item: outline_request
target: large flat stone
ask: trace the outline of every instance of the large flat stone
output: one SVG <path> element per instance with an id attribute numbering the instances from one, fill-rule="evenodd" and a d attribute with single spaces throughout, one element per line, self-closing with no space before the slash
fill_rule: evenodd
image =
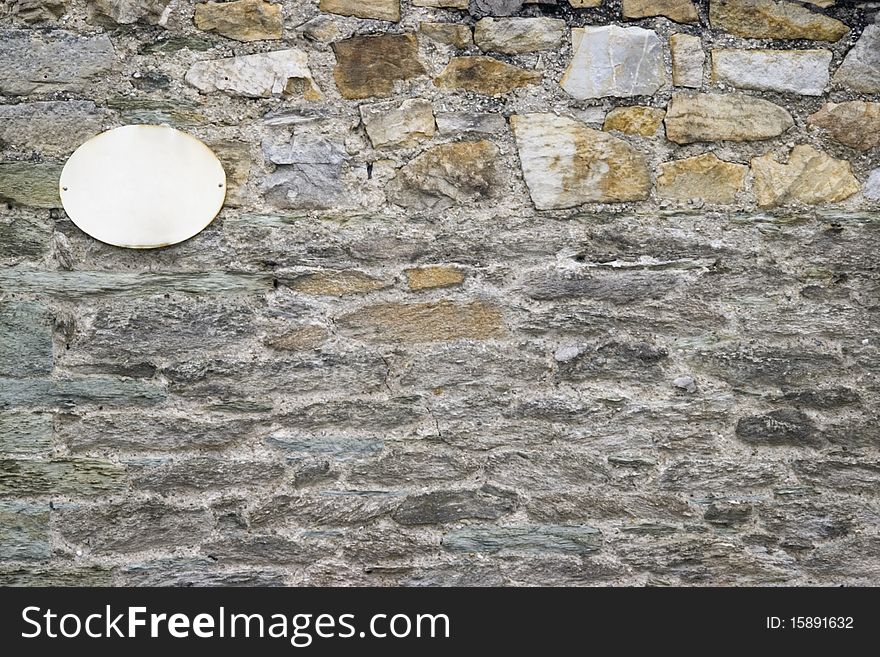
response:
<path id="1" fill-rule="evenodd" d="M 425 211 L 441 211 L 453 206 L 477 202 L 496 196 L 500 174 L 497 163 L 498 147 L 490 141 L 481 140 L 442 144 L 428 149 L 406 164 L 386 186 L 386 193 L 390 201 L 404 207 Z"/>
<path id="2" fill-rule="evenodd" d="M 670 35 L 669 41 L 672 59 L 673 85 L 694 88 L 701 88 L 703 80 L 703 69 L 705 61 L 705 56 L 700 37 L 681 33 Z"/>
<path id="3" fill-rule="evenodd" d="M 396 22 L 400 21 L 400 0 L 320 0 L 319 7 L 321 11 L 347 16 L 353 16 L 365 19 L 372 19 Z"/>
<path id="4" fill-rule="evenodd" d="M 342 144 L 320 135 L 305 133 L 295 135 L 288 141 L 277 143 L 266 141 L 263 145 L 264 154 L 269 161 L 277 165 L 276 170 L 263 179 L 262 188 L 270 205 L 281 208 L 327 209 L 333 207 L 343 195 L 342 174 L 343 166 L 348 157 Z"/>
<path id="5" fill-rule="evenodd" d="M 821 49 L 807 50 L 759 50 L 716 49 L 712 51 L 712 71 L 713 79 L 726 82 L 738 88 L 799 94 L 815 96 L 822 95 L 830 79 L 829 67 L 833 54 L 828 50 Z"/>
<path id="6" fill-rule="evenodd" d="M 49 539 L 49 505 L 14 501 L 4 502 L 0 501 L 0 561 L 47 561 L 51 554 Z"/>
<path id="7" fill-rule="evenodd" d="M 611 26 L 572 28 L 572 59 L 560 82 L 561 87 L 576 99 L 586 99 L 606 97 L 626 97 L 653 94 L 666 83 L 663 49 L 656 32 L 636 27 L 626 28 Z"/>
<path id="8" fill-rule="evenodd" d="M 205 93 L 223 92 L 233 96 L 253 98 L 268 98 L 274 96 L 283 96 L 314 100 L 321 99 L 321 92 L 315 84 L 309 69 L 307 53 L 297 48 L 264 53 L 197 62 L 192 65 L 185 76 L 185 81 Z"/>
<path id="9" fill-rule="evenodd" d="M 693 0 L 622 0 L 622 10 L 625 18 L 642 18 L 658 16 L 664 16 L 675 22 L 690 24 L 699 22 L 699 15 Z"/>
<path id="10" fill-rule="evenodd" d="M 510 54 L 527 53 L 535 51 L 555 49 L 561 44 L 566 28 L 565 20 L 548 18 L 483 18 L 476 23 L 474 34 L 474 42 L 482 51 Z"/>
<path id="11" fill-rule="evenodd" d="M 51 101 L 24 103 L 13 105 L 0 105 L 0 147 L 12 145 L 23 151 L 34 151 L 47 155 L 66 155 L 71 153 L 83 142 L 99 133 L 102 129 L 106 114 L 103 110 L 98 109 L 93 101 Z"/>
<path id="12" fill-rule="evenodd" d="M 452 340 L 483 340 L 501 337 L 505 334 L 501 309 L 495 305 L 484 301 L 459 302 L 445 300 L 437 302 L 417 303 L 386 303 L 365 307 L 339 318 L 338 324 L 346 334 L 356 338 L 379 342 L 419 343 Z"/>
<path id="13" fill-rule="evenodd" d="M 42 33 L 23 30 L 7 30 L 0 33 L 0 92 L 13 95 L 44 94 L 62 91 L 83 91 L 95 78 L 108 74 L 117 62 L 117 56 L 110 39 L 105 35 L 82 37 L 67 32 L 57 31 Z"/>
<path id="14" fill-rule="evenodd" d="M 657 180 L 657 191 L 659 196 L 680 201 L 700 200 L 711 203 L 728 204 L 735 202 L 737 193 L 743 189 L 749 166 L 719 160 L 712 152 L 701 155 L 660 164 Z"/>
<path id="15" fill-rule="evenodd" d="M 816 112 L 808 117 L 808 123 L 826 129 L 832 138 L 845 145 L 858 150 L 867 151 L 880 145 L 880 102 L 849 101 L 841 103 L 827 103 Z"/>
<path id="16" fill-rule="evenodd" d="M 421 99 L 408 99 L 399 104 L 396 101 L 392 103 L 366 104 L 360 106 L 360 112 L 364 127 L 374 148 L 390 148 L 411 147 L 422 141 L 431 139 L 435 132 L 435 123 L 432 104 L 428 101 Z"/>
<path id="17" fill-rule="evenodd" d="M 53 316 L 50 310 L 41 304 L 25 302 L 0 302 L 0 335 L 4 336 L 0 344 L 0 377 L 23 377 L 44 375 L 50 373 L 53 367 Z"/>
<path id="18" fill-rule="evenodd" d="M 641 200 L 650 194 L 651 182 L 644 155 L 622 140 L 607 133 L 592 129 L 575 120 L 550 114 L 524 114 L 511 117 L 511 124 L 516 140 L 524 177 L 534 204 L 540 210 L 572 207 L 589 202 L 619 202 Z"/>
<path id="19" fill-rule="evenodd" d="M 57 208 L 62 206 L 59 191 L 59 182 L 62 166 L 50 163 L 38 164 L 27 162 L 0 162 L 0 202 L 5 202 L 39 208 Z"/>
<path id="20" fill-rule="evenodd" d="M 125 489 L 124 470 L 121 466 L 109 462 L 92 459 L 57 459 L 46 461 L 0 459 L 0 497 L 74 496 L 91 497 L 119 492 Z"/>
<path id="21" fill-rule="evenodd" d="M 194 22 L 200 30 L 217 33 L 242 42 L 281 39 L 283 30 L 283 20 L 282 5 L 259 0 L 234 0 L 230 2 L 208 2 L 195 4 Z"/>
<path id="22" fill-rule="evenodd" d="M 424 74 L 425 70 L 418 57 L 418 41 L 413 33 L 356 36 L 333 43 L 333 49 L 337 62 L 333 72 L 333 76 L 340 93 L 345 99 L 361 99 L 371 97 L 386 97 L 392 95 L 395 83 L 399 81 L 405 81 Z"/>
<path id="23" fill-rule="evenodd" d="M 788 0 L 710 0 L 709 15 L 711 25 L 741 37 L 763 39 L 803 39 L 823 41 L 838 41 L 850 31 L 846 24 L 822 14 L 811 11 L 802 5 Z"/>
<path id="24" fill-rule="evenodd" d="M 46 454 L 51 451 L 53 438 L 53 419 L 52 414 L 48 413 L 25 411 L 14 411 L 4 410 L 0 415 L 0 454 Z"/>
<path id="25" fill-rule="evenodd" d="M 763 207 L 794 204 L 818 204 L 839 202 L 860 191 L 861 185 L 853 175 L 849 161 L 835 159 L 809 145 L 801 144 L 793 148 L 786 163 L 779 163 L 771 153 L 751 160 L 754 181 L 753 185 L 758 204 Z"/>
<path id="26" fill-rule="evenodd" d="M 880 24 L 866 26 L 859 39 L 847 54 L 834 76 L 834 83 L 860 93 L 880 93 Z"/>
<path id="27" fill-rule="evenodd" d="M 171 0 L 91 0 L 88 5 L 90 20 L 100 24 L 106 23 L 128 25 L 136 23 L 156 24 L 160 23 Z"/>
<path id="28" fill-rule="evenodd" d="M 599 530 L 586 526 L 544 525 L 504 526 L 478 525 L 450 531 L 443 539 L 444 549 L 456 552 L 494 553 L 501 552 L 517 552 L 587 554 L 599 550 L 602 545 L 602 535 Z"/>
<path id="29" fill-rule="evenodd" d="M 741 94 L 712 94 L 676 93 L 670 100 L 665 121 L 667 137 L 670 141 L 680 144 L 708 141 L 740 141 L 761 140 L 779 136 L 795 124 L 787 110 L 766 100 Z"/>
<path id="30" fill-rule="evenodd" d="M 438 87 L 449 89 L 460 89 L 493 96 L 503 95 L 518 88 L 539 83 L 542 77 L 541 72 L 527 70 L 490 57 L 480 56 L 464 56 L 452 58 L 440 75 L 434 79 L 434 84 Z"/>

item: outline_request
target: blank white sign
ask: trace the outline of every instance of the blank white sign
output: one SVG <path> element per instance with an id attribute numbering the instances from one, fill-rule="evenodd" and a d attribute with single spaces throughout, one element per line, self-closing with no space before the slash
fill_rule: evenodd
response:
<path id="1" fill-rule="evenodd" d="M 222 165 L 212 151 L 198 139 L 171 127 L 155 125 L 129 125 L 109 130 L 82 144 L 66 162 L 60 178 L 60 192 L 64 209 L 75 225 L 94 238 L 112 245 L 131 248 L 156 248 L 181 242 L 195 235 L 209 225 L 222 207 L 226 191 L 226 177 Z"/>

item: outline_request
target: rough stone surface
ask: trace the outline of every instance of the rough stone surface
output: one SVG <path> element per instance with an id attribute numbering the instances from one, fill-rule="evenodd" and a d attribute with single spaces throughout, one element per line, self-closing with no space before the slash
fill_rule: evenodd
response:
<path id="1" fill-rule="evenodd" d="M 699 15 L 696 7 L 692 0 L 622 0 L 623 15 L 627 18 L 641 18 L 657 16 L 663 16 L 680 23 L 698 23 Z"/>
<path id="2" fill-rule="evenodd" d="M 385 35 L 357 36 L 333 43 L 333 48 L 337 61 L 333 76 L 340 93 L 346 99 L 359 99 L 371 97 L 383 97 L 391 95 L 396 81 L 405 81 L 424 74 L 425 70 L 418 58 L 418 42 L 414 34 L 403 34 L 399 35 Z"/>
<path id="3" fill-rule="evenodd" d="M 234 0 L 230 2 L 208 2 L 195 5 L 194 23 L 201 30 L 217 33 L 235 40 L 246 42 L 278 39 L 282 38 L 283 26 L 282 6 L 261 0 Z"/>
<path id="4" fill-rule="evenodd" d="M 10 3 L 10 8 L 12 15 L 21 20 L 31 23 L 42 23 L 56 20 L 62 16 L 66 9 L 66 2 L 63 0 L 12 0 Z"/>
<path id="5" fill-rule="evenodd" d="M 661 197 L 684 201 L 698 199 L 709 203 L 728 204 L 733 202 L 738 192 L 743 189 L 748 171 L 748 166 L 722 161 L 713 154 L 705 154 L 662 164 L 657 179 L 657 192 Z"/>
<path id="6" fill-rule="evenodd" d="M 346 333 L 367 340 L 392 343 L 396 342 L 415 343 L 462 339 L 481 340 L 504 336 L 503 315 L 498 307 L 484 301 L 474 301 L 463 304 L 444 300 L 438 302 L 403 304 L 388 303 L 364 308 L 340 319 L 339 324 Z"/>
<path id="7" fill-rule="evenodd" d="M 559 84 L 568 93 L 578 99 L 599 98 L 609 96 L 624 97 L 654 94 L 666 81 L 661 42 L 655 32 L 636 27 L 622 28 L 615 26 L 572 28 L 572 59 Z"/>
<path id="8" fill-rule="evenodd" d="M 738 88 L 793 93 L 815 96 L 822 95 L 829 81 L 829 67 L 833 54 L 828 50 L 821 49 L 809 50 L 746 50 L 718 49 L 712 51 L 712 73 L 713 79 L 726 82 Z"/>
<path id="9" fill-rule="evenodd" d="M 5 337 L 0 346 L 0 376 L 10 376 L 23 377 L 45 375 L 51 373 L 53 366 L 53 317 L 47 308 L 38 304 L 13 302 L 0 304 L 0 333 Z"/>
<path id="10" fill-rule="evenodd" d="M 482 51 L 510 54 L 526 53 L 557 48 L 561 44 L 566 28 L 565 20 L 546 18 L 484 18 L 476 22 L 474 33 L 474 42 Z"/>
<path id="11" fill-rule="evenodd" d="M 483 141 L 450 143 L 430 148 L 412 160 L 399 171 L 386 188 L 389 201 L 401 206 L 419 210 L 441 211 L 453 206 L 487 199 L 495 194 L 495 182 L 498 177 L 497 163 L 498 149 L 491 141 Z"/>
<path id="12" fill-rule="evenodd" d="M 13 95 L 46 94 L 61 91 L 81 91 L 93 80 L 110 72 L 117 62 L 116 52 L 109 38 L 104 35 L 92 37 L 79 37 L 67 32 L 56 31 L 37 36 L 24 30 L 7 30 L 0 33 L 0 92 Z"/>
<path id="13" fill-rule="evenodd" d="M 436 0 L 302 3 L 257 0 L 218 2 L 13 0 L 4 4 L 0 70 L 0 586 L 872 586 L 880 583 L 880 415 L 877 253 L 880 248 L 880 146 L 876 142 L 878 12 L 864 3 L 795 0 L 605 1 Z M 76 147 L 103 129 L 141 123 L 170 125 L 198 137 L 216 153 L 227 173 L 227 199 L 215 221 L 192 239 L 165 249 L 131 250 L 104 245 L 80 231 L 57 204 L 57 172 Z M 825 49 L 833 79 L 805 96 L 809 76 L 758 64 L 735 68 L 729 81 L 709 76 L 704 56 L 735 48 L 777 63 Z M 578 76 L 600 96 L 579 98 L 560 87 Z M 393 20 L 358 17 L 381 9 Z"/>
<path id="14" fill-rule="evenodd" d="M 468 0 L 466 7 L 471 15 L 476 17 L 495 16 L 510 16 L 517 13 L 521 9 L 524 4 L 524 0 Z M 440 0 L 446 2 L 456 2 L 459 0 Z"/>
<path id="15" fill-rule="evenodd" d="M 524 176 L 532 199 L 538 209 L 566 208 L 590 202 L 615 202 L 635 200 L 646 197 L 650 189 L 650 179 L 644 156 L 622 140 L 602 132 L 594 130 L 577 121 L 548 114 L 527 114 L 511 117 L 511 125 L 515 134 Z"/>
<path id="16" fill-rule="evenodd" d="M 453 57 L 446 67 L 433 82 L 438 87 L 448 89 L 460 89 L 493 96 L 505 94 L 519 88 L 538 83 L 542 77 L 539 72 L 526 70 L 490 57 L 478 56 Z"/>
<path id="17" fill-rule="evenodd" d="M 665 114 L 664 110 L 655 108 L 639 106 L 634 106 L 623 108 L 616 108 L 607 114 L 603 126 L 604 131 L 618 131 L 626 134 L 647 137 L 654 136 L 662 124 Z"/>
<path id="18" fill-rule="evenodd" d="M 334 206 L 340 196 L 343 167 L 347 156 L 341 143 L 316 135 L 295 135 L 288 141 L 277 144 L 270 140 L 263 144 L 264 153 L 269 162 L 277 165 L 274 172 L 266 177 L 262 185 L 267 202 L 278 208 L 322 209 Z"/>
<path id="19" fill-rule="evenodd" d="M 751 165 L 754 176 L 754 186 L 758 204 L 764 207 L 796 203 L 809 204 L 834 203 L 846 199 L 859 191 L 861 187 L 857 179 L 853 176 L 849 162 L 835 159 L 824 153 L 808 145 L 801 144 L 793 148 L 786 163 L 780 163 L 770 154 L 752 160 Z"/>
<path id="20" fill-rule="evenodd" d="M 720 140 L 740 141 L 761 140 L 779 136 L 793 126 L 794 122 L 791 115 L 784 108 L 765 100 L 741 94 L 708 94 L 681 93 L 673 95 L 668 106 L 665 121 L 667 139 L 680 144 Z"/>
<path id="21" fill-rule="evenodd" d="M 0 202 L 4 202 L 39 208 L 56 208 L 62 206 L 59 191 L 59 181 L 62 167 L 54 164 L 33 164 L 26 162 L 0 162 Z"/>
<path id="22" fill-rule="evenodd" d="M 170 0 L 93 0 L 89 5 L 91 19 L 95 22 L 100 23 L 106 22 L 125 25 L 141 22 L 149 24 L 157 24 L 163 21 Z"/>
<path id="23" fill-rule="evenodd" d="M 705 61 L 705 55 L 700 38 L 696 36 L 680 33 L 671 36 L 669 41 L 672 60 L 672 71 L 673 85 L 692 88 L 701 88 L 703 79 L 703 69 Z"/>
<path id="24" fill-rule="evenodd" d="M 319 7 L 321 11 L 347 16 L 354 16 L 366 19 L 372 19 L 396 22 L 400 20 L 400 0 L 320 0 Z"/>
<path id="25" fill-rule="evenodd" d="M 815 425 L 809 416 L 796 409 L 779 409 L 760 416 L 750 416 L 742 418 L 737 422 L 736 431 L 737 437 L 746 442 L 757 445 L 775 445 L 816 446 L 819 441 Z"/>
<path id="26" fill-rule="evenodd" d="M 861 101 L 850 101 L 841 103 L 827 103 L 816 112 L 808 117 L 809 123 L 826 129 L 831 137 L 838 142 L 855 149 L 865 151 L 880 146 L 880 103 L 873 103 Z"/>
<path id="27" fill-rule="evenodd" d="M 834 76 L 834 80 L 837 84 L 861 93 L 880 93 L 880 25 L 867 25 L 862 33 L 858 41 L 847 54 Z"/>
<path id="28" fill-rule="evenodd" d="M 880 168 L 872 170 L 865 184 L 864 193 L 866 197 L 872 200 L 880 200 Z"/>
<path id="29" fill-rule="evenodd" d="M 448 266 L 436 266 L 431 266 L 409 269 L 405 271 L 408 287 L 414 291 L 450 287 L 459 285 L 465 280 L 465 273 L 456 267 Z"/>
<path id="30" fill-rule="evenodd" d="M 466 48 L 473 43 L 473 33 L 470 26 L 453 23 L 433 22 L 421 22 L 419 25 L 419 31 L 428 38 L 441 43 L 453 46 L 457 48 Z"/>
<path id="31" fill-rule="evenodd" d="M 42 101 L 15 105 L 0 105 L 0 147 L 5 148 L 13 147 L 17 150 L 24 152 L 36 150 L 42 154 L 51 156 L 71 154 L 81 143 L 101 132 L 104 119 L 103 113 L 90 101 Z"/>
<path id="32" fill-rule="evenodd" d="M 203 93 L 225 92 L 232 95 L 253 98 L 265 98 L 284 95 L 307 100 L 318 100 L 322 94 L 313 81 L 308 65 L 308 55 L 302 50 L 291 49 L 223 59 L 202 61 L 192 65 L 185 77 L 186 81 Z"/>
<path id="33" fill-rule="evenodd" d="M 430 140 L 435 132 L 435 124 L 433 108 L 430 102 L 418 99 L 411 99 L 399 104 L 395 103 L 367 104 L 360 106 L 360 114 L 366 131 L 374 148 L 383 148 L 412 147 L 421 141 Z"/>
<path id="34" fill-rule="evenodd" d="M 764 39 L 809 39 L 823 41 L 838 41 L 850 31 L 845 23 L 808 9 L 802 5 L 788 0 L 711 0 L 709 4 L 709 17 L 711 25 L 741 37 Z"/>

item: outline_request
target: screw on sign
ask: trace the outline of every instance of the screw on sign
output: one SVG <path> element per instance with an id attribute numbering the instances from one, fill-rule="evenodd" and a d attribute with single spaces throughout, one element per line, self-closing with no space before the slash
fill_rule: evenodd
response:
<path id="1" fill-rule="evenodd" d="M 60 192 L 64 209 L 75 225 L 94 238 L 115 246 L 146 249 L 172 245 L 193 237 L 210 224 L 222 207 L 226 192 L 226 175 L 216 155 L 201 141 L 179 130 L 159 125 L 129 125 L 107 131 L 82 144 L 67 161 L 60 177 Z"/>

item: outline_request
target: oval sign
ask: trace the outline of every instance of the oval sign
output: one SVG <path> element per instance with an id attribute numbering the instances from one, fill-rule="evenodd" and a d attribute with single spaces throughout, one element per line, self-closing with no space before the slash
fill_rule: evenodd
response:
<path id="1" fill-rule="evenodd" d="M 201 141 L 181 131 L 162 125 L 129 125 L 107 131 L 82 144 L 65 163 L 60 179 L 60 193 L 64 209 L 75 225 L 94 238 L 112 245 L 131 248 L 154 248 L 175 244 L 194 236 L 208 226 L 222 207 L 226 191 L 226 176 L 221 164 L 213 152 Z"/>

